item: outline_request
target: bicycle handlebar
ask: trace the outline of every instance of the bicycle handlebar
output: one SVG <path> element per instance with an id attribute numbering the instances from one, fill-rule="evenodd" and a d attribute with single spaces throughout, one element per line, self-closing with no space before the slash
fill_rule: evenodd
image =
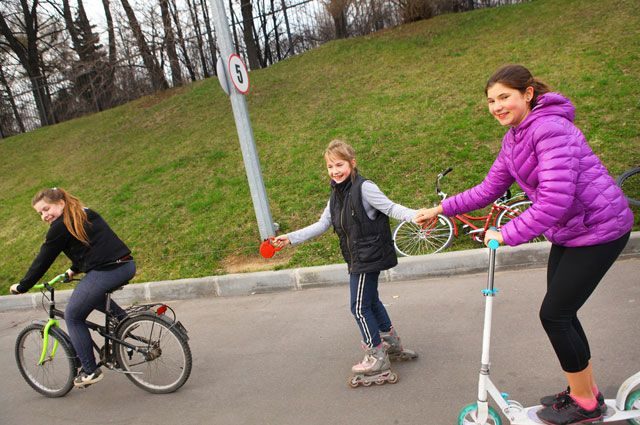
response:
<path id="1" fill-rule="evenodd" d="M 42 289 L 46 287 L 48 285 L 52 285 L 59 282 L 66 283 L 72 281 L 72 280 L 67 273 L 63 273 L 63 274 L 58 275 L 51 280 L 47 282 L 39 284 L 34 285 L 34 288 L 38 289 Z"/>
<path id="2" fill-rule="evenodd" d="M 453 171 L 453 167 L 448 167 L 448 168 L 438 175 L 436 181 L 436 193 L 441 197 L 444 199 L 447 196 L 441 190 L 439 186 L 439 183 L 442 178 L 452 171 Z"/>

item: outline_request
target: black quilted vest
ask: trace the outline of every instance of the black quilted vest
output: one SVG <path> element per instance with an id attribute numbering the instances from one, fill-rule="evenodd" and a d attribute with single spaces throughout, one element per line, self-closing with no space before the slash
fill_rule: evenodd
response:
<path id="1" fill-rule="evenodd" d="M 363 205 L 361 188 L 365 178 L 356 174 L 355 178 L 333 186 L 330 201 L 331 220 L 335 231 L 339 237 L 342 254 L 348 265 L 349 273 L 365 273 L 385 270 L 397 266 L 397 258 L 393 243 L 388 216 L 382 213 L 378 213 L 375 219 L 371 220 L 367 215 Z"/>

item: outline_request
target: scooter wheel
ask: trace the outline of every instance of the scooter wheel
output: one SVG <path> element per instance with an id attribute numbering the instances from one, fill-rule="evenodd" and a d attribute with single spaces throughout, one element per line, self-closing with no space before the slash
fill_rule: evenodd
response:
<path id="1" fill-rule="evenodd" d="M 636 390 L 629 395 L 626 401 L 625 406 L 625 410 L 640 410 L 640 390 Z M 632 419 L 629 419 L 628 422 L 631 425 L 640 425 L 640 418 L 636 418 Z"/>
<path id="2" fill-rule="evenodd" d="M 459 425 L 502 425 L 502 421 L 499 416 L 497 412 L 491 407 L 489 407 L 489 416 L 486 423 L 480 424 L 477 420 L 477 403 L 473 403 L 464 407 L 460 412 L 457 423 Z"/>

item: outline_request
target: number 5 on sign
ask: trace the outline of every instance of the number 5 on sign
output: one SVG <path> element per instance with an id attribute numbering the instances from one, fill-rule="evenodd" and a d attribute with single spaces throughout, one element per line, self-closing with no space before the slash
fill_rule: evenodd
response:
<path id="1" fill-rule="evenodd" d="M 249 78 L 247 69 L 240 56 L 234 53 L 229 56 L 228 64 L 229 76 L 235 87 L 240 93 L 245 94 L 249 91 Z"/>

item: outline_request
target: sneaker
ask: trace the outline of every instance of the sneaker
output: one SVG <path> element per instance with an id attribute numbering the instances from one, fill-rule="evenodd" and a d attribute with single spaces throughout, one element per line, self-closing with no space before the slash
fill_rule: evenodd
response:
<path id="1" fill-rule="evenodd" d="M 92 374 L 88 374 L 83 371 L 74 379 L 74 386 L 81 388 L 88 386 L 97 382 L 103 379 L 103 374 L 100 368 L 96 368 Z"/>
<path id="2" fill-rule="evenodd" d="M 545 396 L 540 399 L 540 404 L 545 407 L 551 406 L 557 403 L 562 399 L 569 396 L 570 392 L 570 387 L 566 387 L 568 388 L 564 391 L 554 395 Z M 600 392 L 597 393 L 596 398 L 598 405 L 601 409 L 605 406 L 605 402 L 603 394 Z"/>
<path id="3" fill-rule="evenodd" d="M 568 425 L 594 422 L 602 419 L 603 415 L 599 404 L 594 410 L 589 411 L 579 406 L 574 399 L 567 395 L 563 397 L 556 403 L 550 406 L 545 407 L 537 411 L 537 415 L 545 424 L 554 425 Z"/>

